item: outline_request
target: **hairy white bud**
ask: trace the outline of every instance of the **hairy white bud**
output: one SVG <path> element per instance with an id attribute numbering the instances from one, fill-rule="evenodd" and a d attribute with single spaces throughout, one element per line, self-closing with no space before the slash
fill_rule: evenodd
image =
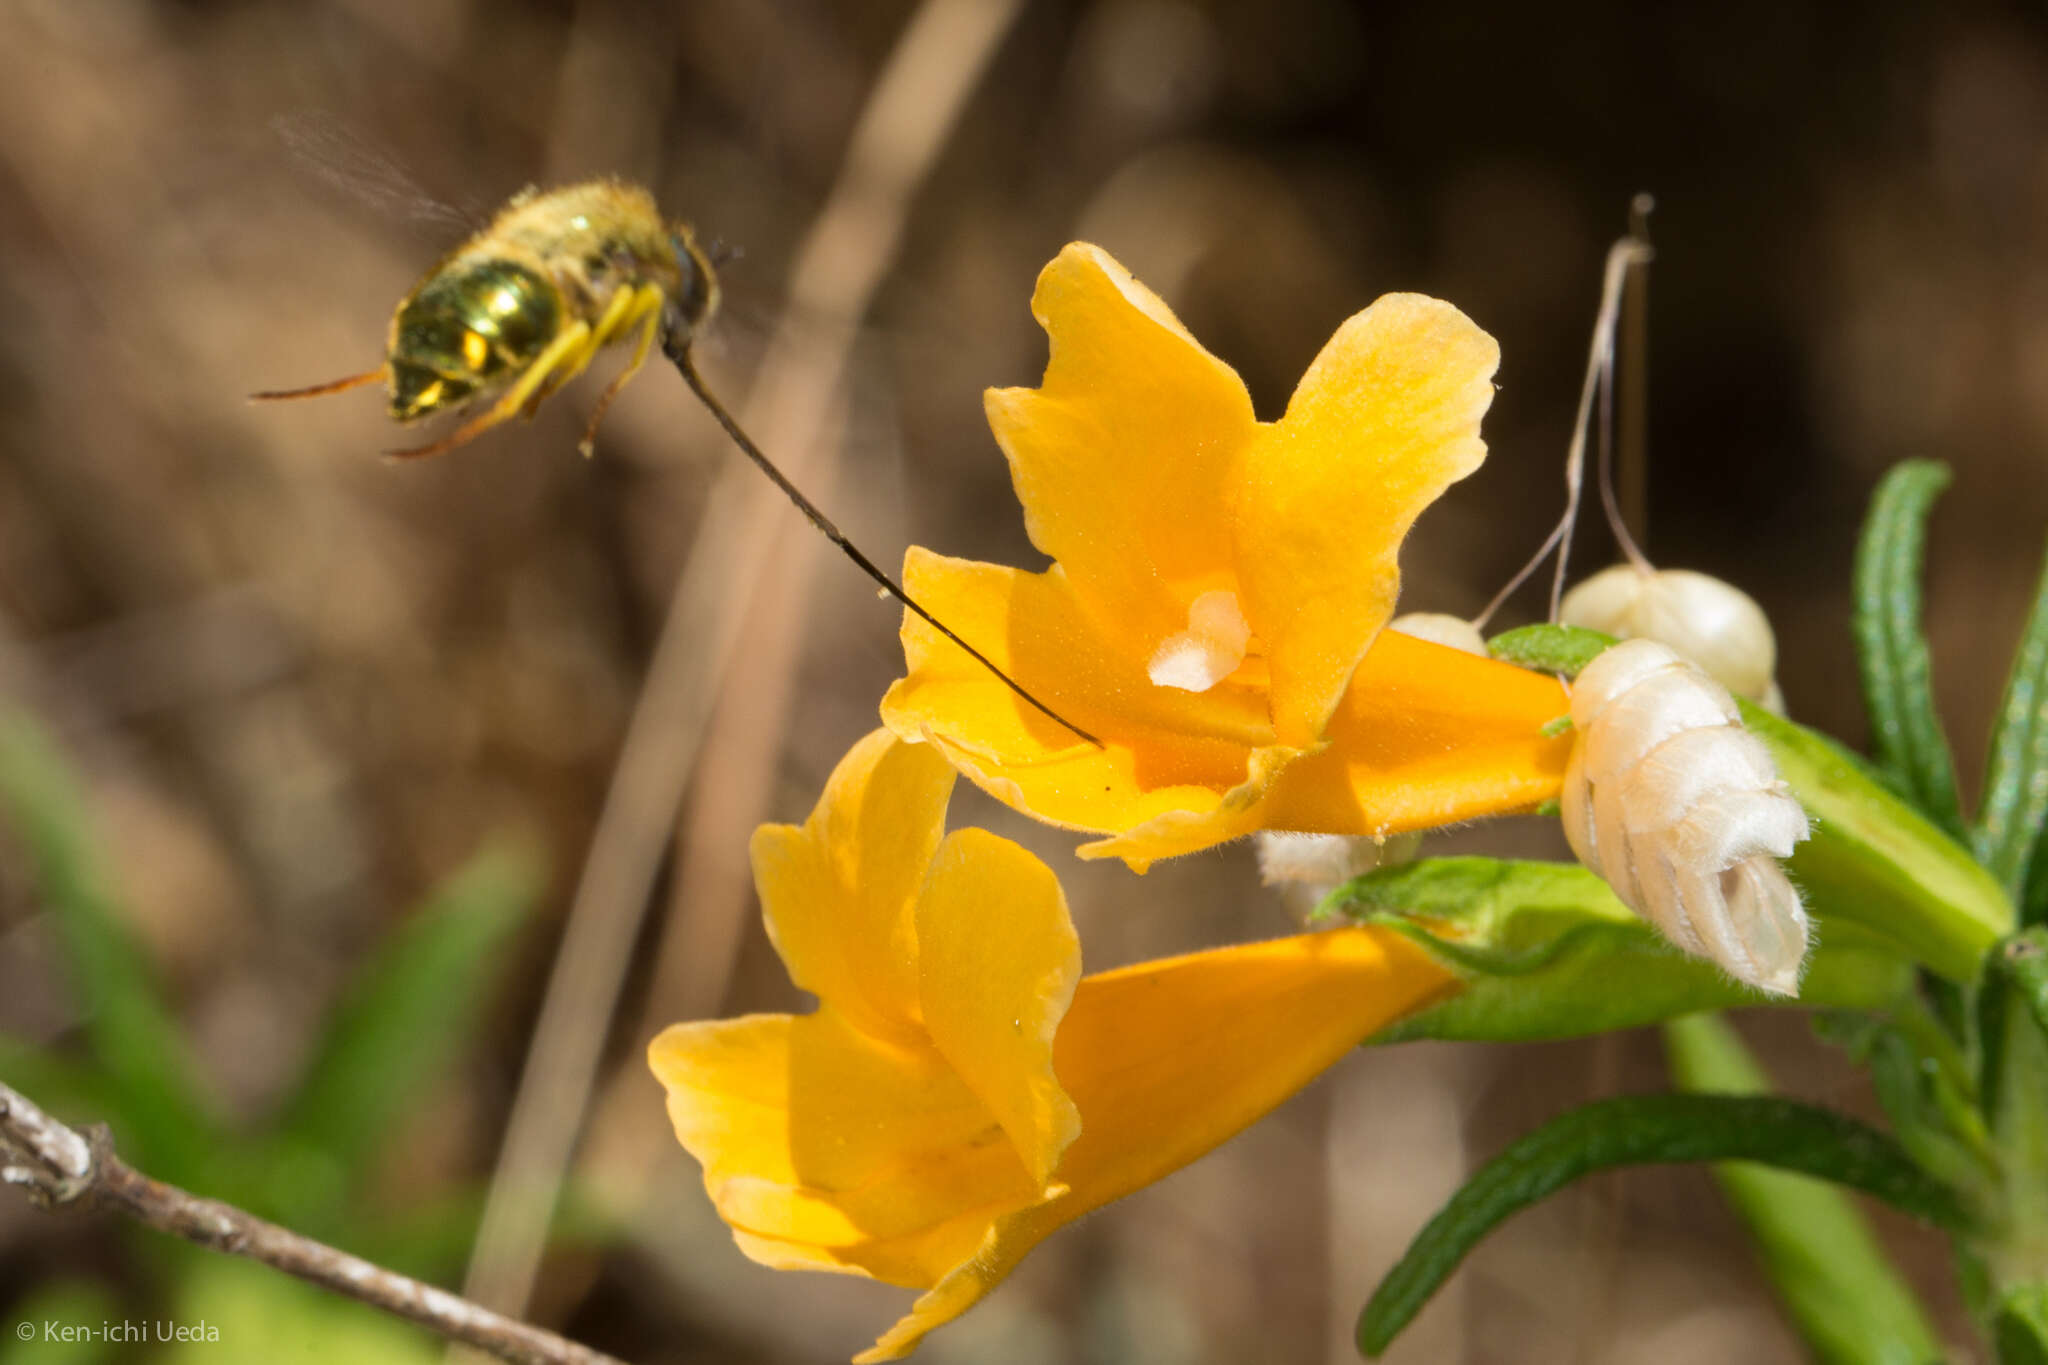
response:
<path id="1" fill-rule="evenodd" d="M 1742 727 L 1727 689 L 1665 644 L 1637 638 L 1609 648 L 1577 676 L 1570 697 L 1571 718 L 1577 734 L 1564 780 L 1560 808 L 1567 837 L 1578 859 L 1608 882 L 1618 896 L 1686 952 L 1709 959 L 1746 983 L 1775 994 L 1794 995 L 1808 943 L 1809 924 L 1797 893 L 1778 864 L 1809 831 L 1807 815 L 1779 778 L 1767 747 Z"/>
<path id="2" fill-rule="evenodd" d="M 1376 868 L 1411 861 L 1420 845 L 1420 834 L 1399 835 L 1383 840 L 1355 836 L 1262 831 L 1254 837 L 1262 884 L 1280 890 L 1292 910 L 1304 918 L 1329 892 L 1341 884 Z"/>
<path id="3" fill-rule="evenodd" d="M 1576 585 L 1561 601 L 1560 621 L 1620 637 L 1659 640 L 1702 668 L 1731 691 L 1776 711 L 1783 707 L 1774 682 L 1775 638 L 1766 615 L 1754 600 L 1734 586 L 1704 574 L 1686 570 L 1645 571 L 1627 563 L 1608 568 Z"/>
<path id="4" fill-rule="evenodd" d="M 1388 629 L 1413 637 L 1440 644 L 1482 657 L 1487 655 L 1486 644 L 1478 628 L 1470 620 L 1442 613 L 1415 612 L 1397 616 L 1388 624 Z"/>

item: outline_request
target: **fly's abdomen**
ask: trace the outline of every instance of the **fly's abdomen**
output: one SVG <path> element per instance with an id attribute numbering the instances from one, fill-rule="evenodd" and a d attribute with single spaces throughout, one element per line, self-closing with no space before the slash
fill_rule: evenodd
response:
<path id="1" fill-rule="evenodd" d="M 394 321 L 389 356 L 390 415 L 409 422 L 449 406 L 458 406 L 520 374 L 554 338 L 562 325 L 562 305 L 557 290 L 542 274 L 513 260 L 477 259 L 465 263 L 459 260 L 428 279 L 401 307 Z"/>

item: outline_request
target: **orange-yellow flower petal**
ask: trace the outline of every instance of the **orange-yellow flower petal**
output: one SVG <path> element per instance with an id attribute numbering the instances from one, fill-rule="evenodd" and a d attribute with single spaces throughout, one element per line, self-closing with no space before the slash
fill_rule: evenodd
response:
<path id="1" fill-rule="evenodd" d="M 1554 685 L 1474 662 L 1426 670 L 1467 713 L 1438 704 L 1426 724 L 1362 707 L 1418 689 L 1351 686 L 1395 606 L 1398 545 L 1425 506 L 1484 457 L 1479 431 L 1499 353 L 1494 341 L 1448 303 L 1391 294 L 1345 323 L 1312 365 L 1279 423 L 1256 422 L 1234 373 L 1199 346 L 1162 303 L 1098 248 L 1073 244 L 1042 272 L 1032 305 L 1052 344 L 1043 385 L 990 393 L 988 407 L 1036 544 L 1057 562 L 1040 574 L 910 552 L 903 577 L 911 595 L 1066 720 L 1102 741 L 1099 749 L 1016 697 L 982 665 L 907 612 L 902 630 L 908 672 L 883 701 L 883 721 L 904 740 L 926 740 L 986 790 L 1040 820 L 1113 836 L 1083 852 L 1123 856 L 1133 867 L 1272 827 L 1282 806 L 1306 828 L 1362 835 L 1524 807 L 1556 793 L 1566 746 L 1541 741 L 1540 728 L 1562 709 Z M 1464 755 L 1421 753 L 1425 741 Z"/>
<path id="2" fill-rule="evenodd" d="M 1098 247 L 1074 243 L 1041 272 L 1031 307 L 1050 338 L 1050 361 L 1040 388 L 991 390 L 985 400 L 991 427 L 1008 460 L 1033 544 L 1063 565 L 1079 600 L 1096 623 L 1129 640 L 1155 642 L 1184 627 L 1188 603 L 1200 589 L 1188 588 L 1228 570 L 1229 539 L 1224 491 L 1231 464 L 1256 427 L 1250 399 L 1237 374 L 1202 348 L 1161 301 Z"/>
<path id="3" fill-rule="evenodd" d="M 930 1285 L 978 1246 L 984 1228 L 959 1224 L 960 1215 L 990 1203 L 1000 1208 L 1022 1207 L 1043 1196 L 984 1104 L 936 1053 L 899 1050 L 857 1032 L 824 1011 L 810 1016 L 761 1016 L 671 1026 L 650 1046 L 650 1064 L 669 1092 L 668 1109 L 681 1144 L 703 1163 L 706 1189 L 715 1208 L 742 1235 L 742 1249 L 772 1265 L 841 1269 L 915 1287 Z"/>
<path id="4" fill-rule="evenodd" d="M 1494 340 L 1450 304 L 1413 294 L 1387 295 L 1343 324 L 1308 370 L 1279 423 L 1262 427 L 1234 469 L 1231 485 L 1236 575 L 1247 620 L 1266 646 L 1273 723 L 1279 743 L 1306 748 L 1320 736 L 1367 647 L 1392 617 L 1399 584 L 1397 549 L 1418 515 L 1453 482 L 1473 472 L 1486 456 L 1479 423 L 1489 404 L 1500 352 Z"/>
<path id="5" fill-rule="evenodd" d="M 859 1362 L 897 1359 L 909 1352 L 927 1332 L 967 1310 L 1007 1274 L 1030 1248 L 1055 1229 L 1196 1159 L 1261 1117 L 1313 1079 L 1362 1039 L 1455 988 L 1455 978 L 1404 937 L 1378 927 L 1355 927 L 1152 962 L 1084 978 L 1059 1034 L 1055 1065 L 1082 1115 L 1082 1133 L 1060 1167 L 1068 1193 L 997 1218 L 973 1256 L 939 1282 Z"/>
<path id="6" fill-rule="evenodd" d="M 874 1036 L 910 1039 L 919 1029 L 913 906 L 940 840 L 954 775 L 943 762 L 878 732 L 863 739 L 842 759 L 808 822 L 802 827 L 767 825 L 756 830 L 750 850 L 769 935 L 796 983 Z"/>
<path id="7" fill-rule="evenodd" d="M 1024 850 L 977 829 L 958 832 L 938 846 L 910 900 L 908 931 L 884 913 L 902 893 L 906 857 L 933 842 L 889 822 L 941 824 L 944 792 L 932 793 L 933 756 L 873 737 L 845 758 L 808 823 L 770 831 L 765 871 L 781 879 L 767 904 L 784 918 L 777 945 L 800 944 L 812 979 L 832 986 L 815 1013 L 674 1025 L 649 1049 L 679 1140 L 702 1162 L 707 1192 L 745 1254 L 767 1265 L 861 1274 L 928 1291 L 861 1360 L 895 1359 L 980 1298 L 1051 1230 L 1187 1163 L 1261 1116 L 1365 1037 L 1454 988 L 1456 979 L 1400 934 L 1364 926 L 1148 963 L 1078 981 L 1079 951 L 1056 879 Z M 848 995 L 839 976 L 878 928 L 894 944 L 874 984 Z M 870 900 L 846 870 L 874 870 L 888 891 Z M 794 904 L 800 894 L 825 898 L 825 906 Z"/>
<path id="8" fill-rule="evenodd" d="M 908 590 L 1008 670 L 1032 678 L 1053 658 L 1073 663 L 1048 702 L 1104 737 L 1103 748 L 1089 747 L 1017 698 L 1005 684 L 915 617 L 906 616 L 902 635 L 910 671 L 883 698 L 881 719 L 904 739 L 925 739 L 972 781 L 1012 807 L 1052 824 L 1113 836 L 1082 847 L 1083 857 L 1119 856 L 1136 868 L 1268 828 L 1381 836 L 1533 807 L 1558 792 L 1571 743 L 1541 733 L 1567 707 L 1566 695 L 1555 679 L 1388 631 L 1377 637 L 1330 722 L 1326 745 L 1309 755 L 1255 740 L 1255 720 L 1231 736 L 1227 706 L 1251 706 L 1234 683 L 1193 695 L 1097 671 L 1077 615 L 1059 610 L 1058 568 L 1040 574 L 936 556 L 913 547 L 904 564 Z M 1115 699 L 1140 688 L 1144 693 L 1116 727 Z"/>
<path id="9" fill-rule="evenodd" d="M 997 1119 L 1039 1188 L 1050 1184 L 1054 1167 L 1080 1130 L 1075 1108 L 1053 1073 L 1053 1039 L 1080 977 L 1081 951 L 1056 878 L 1049 867 L 1015 844 L 976 828 L 948 835 L 934 862 L 917 909 L 920 986 L 926 1027 L 937 1051 Z"/>

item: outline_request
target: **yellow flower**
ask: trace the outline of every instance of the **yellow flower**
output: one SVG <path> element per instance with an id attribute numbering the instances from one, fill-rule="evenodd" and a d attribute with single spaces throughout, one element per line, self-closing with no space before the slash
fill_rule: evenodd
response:
<path id="1" fill-rule="evenodd" d="M 1054 874 L 1020 847 L 975 828 L 941 837 L 953 773 L 929 746 L 902 744 L 880 730 L 848 752 L 805 826 L 763 826 L 752 843 L 755 872 L 771 937 L 796 984 L 819 997 L 816 1012 L 675 1025 L 656 1038 L 649 1052 L 680 1141 L 703 1165 L 707 1192 L 745 1254 L 771 1267 L 849 1272 L 927 1291 L 859 1361 L 895 1359 L 979 1300 L 1047 1233 L 1180 1167 L 1256 1120 L 1373 1032 L 1456 988 L 1456 979 L 1406 939 L 1383 929 L 1351 928 L 1157 961 L 1081 979 L 1078 945 Z"/>
<path id="2" fill-rule="evenodd" d="M 1239 377 L 1199 345 L 1162 302 L 1098 247 L 1070 245 L 1042 272 L 1032 305 L 1052 344 L 1043 386 L 989 392 L 989 421 L 1008 459 L 1033 543 L 1057 562 L 1041 574 L 910 550 L 903 575 L 910 594 L 1064 716 L 1105 741 L 1098 749 L 1020 701 L 997 678 L 909 614 L 902 631 L 908 671 L 883 700 L 883 721 L 903 739 L 931 741 L 960 771 L 1007 804 L 1050 823 L 1115 836 L 1083 847 L 1083 856 L 1121 856 L 1135 868 L 1265 828 L 1379 836 L 1533 806 L 1557 794 L 1570 743 L 1540 734 L 1566 703 L 1553 679 L 1383 631 L 1398 593 L 1397 548 L 1417 514 L 1485 457 L 1478 431 L 1499 357 L 1494 341 L 1449 304 L 1415 295 L 1388 295 L 1343 324 L 1304 377 L 1279 422 L 1258 422 Z"/>

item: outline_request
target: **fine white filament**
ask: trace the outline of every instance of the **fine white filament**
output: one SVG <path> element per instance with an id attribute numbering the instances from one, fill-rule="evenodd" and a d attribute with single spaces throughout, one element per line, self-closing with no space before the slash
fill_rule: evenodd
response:
<path id="1" fill-rule="evenodd" d="M 1571 718 L 1577 734 L 1564 781 L 1561 809 L 1566 836 L 1579 860 L 1607 881 L 1619 897 L 1684 951 L 1713 961 L 1738 979 L 1772 994 L 1796 995 L 1810 928 L 1797 893 L 1778 864 L 1809 831 L 1806 813 L 1780 780 L 1768 749 L 1742 726 L 1728 690 L 1663 644 L 1638 638 L 1606 650 L 1578 676 L 1571 693 Z"/>
<path id="2" fill-rule="evenodd" d="M 1215 590 L 1200 594 L 1189 606 L 1188 629 L 1170 636 L 1156 648 L 1147 671 L 1153 684 L 1197 693 L 1209 690 L 1243 663 L 1250 641 L 1250 631 L 1237 596 L 1228 590 Z"/>

